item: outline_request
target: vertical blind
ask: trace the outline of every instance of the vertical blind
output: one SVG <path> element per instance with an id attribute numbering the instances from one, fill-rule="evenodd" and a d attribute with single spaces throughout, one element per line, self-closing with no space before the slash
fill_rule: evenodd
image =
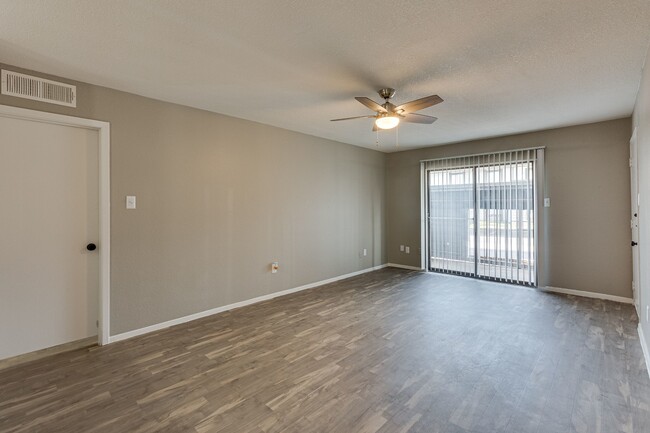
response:
<path id="1" fill-rule="evenodd" d="M 541 148 L 422 161 L 426 175 L 428 262 L 429 270 L 464 275 L 533 286 L 537 285 L 536 166 Z"/>

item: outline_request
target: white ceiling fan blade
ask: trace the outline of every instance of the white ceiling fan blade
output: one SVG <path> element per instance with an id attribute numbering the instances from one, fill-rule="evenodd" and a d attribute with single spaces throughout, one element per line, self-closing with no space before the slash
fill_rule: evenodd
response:
<path id="1" fill-rule="evenodd" d="M 430 116 L 414 113 L 410 113 L 405 115 L 402 119 L 402 121 L 410 123 L 431 124 L 437 120 L 437 117 Z"/>
<path id="2" fill-rule="evenodd" d="M 372 118 L 377 117 L 372 115 L 368 115 L 366 116 L 361 116 L 349 117 L 345 118 L 331 119 L 330 121 L 334 122 L 335 121 L 340 121 L 357 119 L 366 118 Z"/>
<path id="3" fill-rule="evenodd" d="M 366 97 L 355 97 L 355 99 L 370 109 L 379 113 L 386 113 L 388 112 L 384 107 L 370 99 Z"/>
<path id="4" fill-rule="evenodd" d="M 412 101 L 406 103 L 398 106 L 395 109 L 396 112 L 401 112 L 402 114 L 409 113 L 423 109 L 443 102 L 443 99 L 436 95 L 429 96 Z"/>

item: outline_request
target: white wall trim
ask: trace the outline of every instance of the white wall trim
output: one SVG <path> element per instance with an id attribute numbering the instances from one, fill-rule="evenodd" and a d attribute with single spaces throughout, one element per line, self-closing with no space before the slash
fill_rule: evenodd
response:
<path id="1" fill-rule="evenodd" d="M 591 298 L 606 300 L 628 304 L 634 304 L 634 300 L 630 298 L 618 296 L 586 291 L 571 289 L 560 288 L 549 286 L 544 287 L 539 287 L 540 290 L 544 291 L 577 296 Z"/>
<path id="2" fill-rule="evenodd" d="M 218 307 L 186 316 L 126 332 L 109 337 L 109 343 L 113 343 L 174 326 L 230 310 L 246 306 L 309 289 L 377 270 L 387 267 L 387 264 L 377 266 L 323 280 L 297 287 L 281 291 Z"/>
<path id="3" fill-rule="evenodd" d="M 415 266 L 406 265 L 391 263 L 387 263 L 386 267 L 391 267 L 403 269 L 413 270 L 420 271 L 424 271 L 424 268 Z"/>
<path id="4" fill-rule="evenodd" d="M 645 335 L 644 337 L 643 330 L 640 323 L 638 325 L 638 331 L 640 342 L 642 349 L 645 361 L 646 368 L 649 376 L 650 378 L 650 351 L 646 344 Z"/>
<path id="5" fill-rule="evenodd" d="M 99 228 L 100 234 L 99 245 L 100 279 L 98 344 L 102 345 L 109 343 L 110 317 L 110 189 L 110 123 L 96 120 L 64 115 L 9 106 L 0 104 L 0 116 L 38 122 L 89 129 L 98 131 L 99 143 L 99 201 L 100 205 L 99 214 Z"/>

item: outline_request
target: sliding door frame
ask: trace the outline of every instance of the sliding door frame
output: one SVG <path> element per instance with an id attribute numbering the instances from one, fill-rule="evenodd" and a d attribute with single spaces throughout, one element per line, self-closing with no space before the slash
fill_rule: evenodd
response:
<path id="1" fill-rule="evenodd" d="M 539 191 L 543 188 L 545 165 L 545 145 L 540 147 L 517 149 L 468 155 L 464 156 L 441 158 L 439 159 L 453 159 L 467 157 L 476 157 L 514 152 L 535 151 L 536 155 L 533 161 L 532 186 L 533 220 L 533 255 L 535 266 L 534 284 L 528 284 L 515 281 L 479 275 L 478 270 L 479 263 L 478 218 L 480 201 L 478 183 L 478 166 L 473 166 L 474 228 L 474 274 L 463 272 L 442 272 L 431 267 L 430 217 L 429 172 L 434 171 L 426 168 L 426 163 L 432 160 L 421 160 L 421 246 L 422 244 L 421 266 L 425 271 L 466 277 L 527 287 L 540 287 L 540 270 L 543 264 L 540 260 L 540 253 L 539 249 L 543 226 L 540 222 L 540 206 L 542 202 L 539 198 L 545 194 Z M 539 187 L 542 182 L 542 188 Z"/>

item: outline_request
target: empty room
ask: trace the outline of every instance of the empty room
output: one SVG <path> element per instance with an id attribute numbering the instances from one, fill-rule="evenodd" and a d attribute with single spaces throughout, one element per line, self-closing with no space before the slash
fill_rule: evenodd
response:
<path id="1" fill-rule="evenodd" d="M 194 433 L 650 433 L 650 79 L 650 3 L 646 0 L 461 0 L 322 0 L 0 0 L 0 432 L 129 433 L 163 432 Z"/>

